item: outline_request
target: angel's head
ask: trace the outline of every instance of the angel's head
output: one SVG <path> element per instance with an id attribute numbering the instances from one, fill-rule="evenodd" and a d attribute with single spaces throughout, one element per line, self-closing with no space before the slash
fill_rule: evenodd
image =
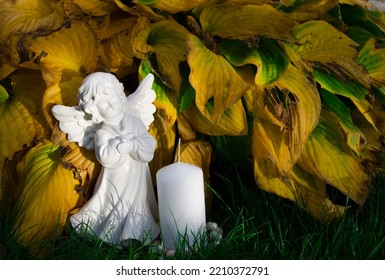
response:
<path id="1" fill-rule="evenodd" d="M 103 122 L 111 122 L 120 121 L 124 114 L 124 110 L 127 101 L 123 85 L 114 75 L 102 72 L 97 72 L 87 76 L 83 81 L 78 91 L 79 104 L 83 111 L 91 115 L 93 121 L 98 123 Z"/>

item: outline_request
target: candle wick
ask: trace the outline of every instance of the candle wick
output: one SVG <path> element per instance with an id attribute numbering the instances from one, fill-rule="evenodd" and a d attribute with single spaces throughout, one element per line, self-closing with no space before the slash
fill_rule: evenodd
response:
<path id="1" fill-rule="evenodd" d="M 179 138 L 178 145 L 178 163 L 180 163 L 180 150 L 181 142 L 181 138 Z"/>

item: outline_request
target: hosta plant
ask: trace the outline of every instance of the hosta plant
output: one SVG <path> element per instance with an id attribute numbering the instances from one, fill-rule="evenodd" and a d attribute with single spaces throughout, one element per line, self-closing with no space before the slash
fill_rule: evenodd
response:
<path id="1" fill-rule="evenodd" d="M 252 167 L 254 178 L 259 188 L 296 202 L 315 218 L 327 223 L 343 215 L 347 206 L 338 204 L 328 196 L 328 188 L 336 189 L 360 207 L 364 206 L 368 193 L 368 184 L 375 170 L 382 167 L 384 146 L 385 118 L 383 107 L 385 103 L 385 14 L 367 9 L 369 4 L 362 0 L 189 0 L 137 0 L 131 1 L 109 0 L 1 0 L 0 21 L 0 129 L 1 199 L 7 202 L 7 211 L 13 214 L 15 223 L 12 232 L 21 243 L 28 244 L 61 232 L 69 215 L 84 204 L 90 196 L 100 168 L 92 151 L 88 151 L 69 141 L 59 129 L 51 111 L 52 105 L 61 104 L 69 106 L 77 104 L 77 89 L 86 75 L 96 71 L 110 72 L 116 75 L 128 90 L 134 89 L 140 80 L 150 72 L 156 76 L 153 88 L 157 95 L 155 120 L 149 131 L 157 141 L 157 148 L 151 166 L 153 177 L 159 169 L 173 161 L 178 139 L 182 139 L 181 160 L 200 166 L 204 170 L 206 182 L 210 183 L 210 164 L 216 157 L 234 164 Z"/>

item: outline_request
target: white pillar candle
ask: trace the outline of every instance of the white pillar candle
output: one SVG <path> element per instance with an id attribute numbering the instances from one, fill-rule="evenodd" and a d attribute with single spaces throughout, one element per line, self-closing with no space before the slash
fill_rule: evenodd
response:
<path id="1" fill-rule="evenodd" d="M 161 231 L 164 244 L 166 250 L 174 250 L 180 247 L 181 244 L 192 247 L 194 243 L 200 240 L 205 232 L 206 221 L 205 210 L 204 187 L 204 182 L 202 169 L 196 166 L 178 161 L 162 168 L 156 173 L 158 199 Z"/>

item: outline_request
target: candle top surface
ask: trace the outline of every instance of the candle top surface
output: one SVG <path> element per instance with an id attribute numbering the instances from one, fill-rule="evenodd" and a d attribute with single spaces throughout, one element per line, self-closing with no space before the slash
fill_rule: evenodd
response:
<path id="1" fill-rule="evenodd" d="M 204 174 L 201 168 L 192 164 L 181 162 L 176 162 L 162 168 L 157 172 L 156 176 L 176 176 L 179 174 L 186 174 L 188 177 L 191 173 L 191 176 Z"/>

